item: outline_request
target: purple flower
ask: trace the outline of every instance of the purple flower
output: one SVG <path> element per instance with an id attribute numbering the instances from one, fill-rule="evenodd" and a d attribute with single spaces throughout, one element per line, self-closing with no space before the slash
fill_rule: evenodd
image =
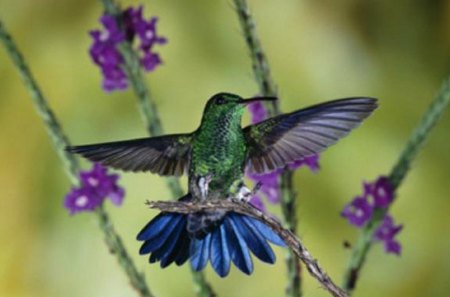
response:
<path id="1" fill-rule="evenodd" d="M 156 24 L 158 19 L 156 17 L 152 17 L 149 21 L 143 21 L 141 16 L 141 21 L 137 22 L 135 26 L 135 30 L 141 41 L 140 48 L 145 51 L 150 49 L 154 44 L 165 44 L 167 41 L 167 39 L 156 35 Z"/>
<path id="2" fill-rule="evenodd" d="M 311 171 L 316 172 L 320 169 L 319 164 L 319 154 L 314 154 L 316 155 L 309 156 L 299 160 L 293 162 L 289 164 L 288 163 L 288 168 L 292 170 L 298 169 L 299 168 L 303 166 L 307 166 Z"/>
<path id="3" fill-rule="evenodd" d="M 372 216 L 373 210 L 372 206 L 370 205 L 365 197 L 357 197 L 346 205 L 341 213 L 342 216 L 348 219 L 349 223 L 358 227 L 362 227 Z"/>
<path id="4" fill-rule="evenodd" d="M 394 189 L 390 183 L 388 178 L 384 176 L 380 176 L 375 182 L 371 183 L 364 182 L 363 187 L 363 195 L 357 197 L 351 202 L 345 206 L 341 214 L 341 215 L 349 220 L 349 223 L 361 228 L 371 217 L 373 212 L 377 208 L 387 208 L 394 198 Z"/>
<path id="5" fill-rule="evenodd" d="M 371 183 L 364 182 L 363 187 L 363 195 L 357 197 L 344 207 L 343 211 L 341 213 L 342 216 L 348 219 L 349 223 L 358 227 L 358 228 L 362 227 L 371 219 L 374 212 L 377 209 L 387 208 L 392 202 L 395 194 L 393 186 L 390 183 L 388 178 L 384 176 L 380 176 L 375 182 Z M 395 226 L 392 217 L 386 214 L 379 228 L 375 231 L 374 238 L 375 240 L 384 242 L 384 248 L 387 253 L 391 253 L 400 254 L 401 250 L 401 246 L 399 242 L 394 239 L 395 235 L 404 227 L 401 225 Z"/>
<path id="6" fill-rule="evenodd" d="M 69 210 L 70 214 L 74 214 L 83 211 L 91 211 L 101 205 L 105 199 L 109 199 L 117 206 L 121 205 L 124 197 L 124 189 L 118 186 L 117 182 L 120 177 L 116 174 L 108 174 L 107 169 L 98 164 L 95 163 L 91 171 L 82 171 L 79 176 L 80 180 L 80 187 L 73 188 L 66 197 L 63 205 Z"/>
<path id="7" fill-rule="evenodd" d="M 70 192 L 66 196 L 64 203 L 64 207 L 68 209 L 70 214 L 72 215 L 78 212 L 87 211 L 91 211 L 101 205 L 102 201 L 97 194 L 93 190 L 89 188 L 82 187 L 80 188 L 72 188 Z"/>
<path id="8" fill-rule="evenodd" d="M 264 194 L 268 201 L 273 204 L 279 203 L 281 198 L 280 183 L 280 177 L 285 169 L 278 169 L 271 172 L 264 174 L 256 174 L 249 172 L 246 173 L 247 176 L 256 183 L 261 183 L 260 192 Z M 314 155 L 306 158 L 295 161 L 287 165 L 287 169 L 294 170 L 301 168 L 303 166 L 307 166 L 312 171 L 316 172 L 319 168 L 318 159 L 319 161 L 319 155 Z M 263 203 L 259 196 L 254 200 L 258 203 Z"/>
<path id="9" fill-rule="evenodd" d="M 387 253 L 393 253 L 399 255 L 401 252 L 401 246 L 399 242 L 395 240 L 395 236 L 403 229 L 403 225 L 395 225 L 392 217 L 387 214 L 384 218 L 382 223 L 376 231 L 373 238 L 384 243 L 384 248 Z"/>
<path id="10" fill-rule="evenodd" d="M 121 54 L 117 48 L 118 44 L 126 40 L 131 43 L 136 39 L 140 39 L 140 44 L 134 48 L 137 52 L 143 69 L 148 72 L 153 70 L 162 63 L 158 54 L 152 51 L 153 46 L 157 44 L 164 44 L 167 42 L 166 38 L 157 35 L 156 30 L 156 26 L 157 18 L 154 17 L 146 21 L 142 15 L 143 7 L 139 6 L 138 8 L 131 7 L 122 12 L 121 19 L 124 28 L 119 27 L 117 20 L 113 16 L 107 15 L 103 15 L 100 19 L 105 31 L 95 30 L 90 32 L 93 42 L 89 51 L 94 63 L 100 67 L 103 75 L 103 89 L 106 91 L 122 90 L 128 88 L 128 80 L 126 74 L 122 68 L 124 60 Z"/>
<path id="11" fill-rule="evenodd" d="M 95 190 L 98 196 L 102 197 L 106 197 L 110 199 L 113 203 L 119 206 L 122 202 L 124 194 L 124 189 L 120 187 L 116 184 L 119 178 L 120 177 L 116 174 L 107 175 L 107 169 L 99 164 L 100 163 L 95 163 L 93 169 L 90 171 L 84 171 L 80 173 L 80 177 L 81 183 L 83 187 L 91 188 Z"/>
<path id="12" fill-rule="evenodd" d="M 252 124 L 255 124 L 260 122 L 266 119 L 268 114 L 266 109 L 263 103 L 259 101 L 255 101 L 257 102 L 250 103 L 248 106 L 248 109 L 251 115 L 251 120 Z"/>
<path id="13" fill-rule="evenodd" d="M 121 63 L 123 62 L 123 58 L 116 47 L 117 44 L 124 40 L 125 36 L 121 31 L 114 17 L 107 15 L 103 15 L 100 20 L 105 28 L 104 32 L 97 30 L 91 31 L 90 34 L 94 41 L 89 51 L 94 63 L 101 67 L 102 73 L 104 77 L 103 84 L 103 88 L 107 91 L 112 91 L 118 89 L 125 89 L 128 85 L 125 73 L 120 67 Z"/>
<path id="14" fill-rule="evenodd" d="M 146 71 L 153 71 L 160 63 L 161 65 L 161 60 L 159 55 L 151 52 L 145 52 L 143 56 L 140 60 L 143 67 Z"/>
<path id="15" fill-rule="evenodd" d="M 364 189 L 365 195 L 370 201 L 371 199 L 371 203 L 374 207 L 387 208 L 392 201 L 394 197 L 394 190 L 387 177 L 381 175 L 374 184 L 366 183 L 364 185 Z"/>
<path id="16" fill-rule="evenodd" d="M 266 208 L 262 200 L 259 195 L 254 195 L 249 201 L 250 205 L 251 204 L 260 210 L 264 212 L 266 212 Z"/>
<path id="17" fill-rule="evenodd" d="M 122 19 L 125 32 L 126 39 L 130 42 L 132 42 L 133 41 L 136 34 L 136 28 L 139 27 L 142 22 L 143 19 L 142 14 L 143 10 L 143 6 L 142 5 L 136 8 L 130 7 L 129 7 L 122 12 Z"/>
<path id="18" fill-rule="evenodd" d="M 101 16 L 100 21 L 106 30 L 106 31 L 102 33 L 103 38 L 101 39 L 114 43 L 120 42 L 124 40 L 125 36 L 124 34 L 118 25 L 118 24 L 116 20 L 113 16 L 109 15 L 105 15 Z"/>
<path id="19" fill-rule="evenodd" d="M 281 198 L 280 185 L 280 177 L 284 170 L 282 169 L 278 169 L 271 172 L 264 174 L 257 174 L 249 172 L 246 173 L 247 176 L 256 183 L 260 183 L 261 185 L 259 191 L 264 194 L 268 201 L 273 204 L 279 203 Z M 287 167 L 291 170 L 295 170 L 299 168 L 304 165 L 308 167 L 313 171 L 318 170 L 318 157 L 314 157 L 315 161 L 309 160 L 301 160 L 290 163 Z M 259 196 L 255 199 L 256 203 L 262 203 L 261 197 Z"/>
<path id="20" fill-rule="evenodd" d="M 246 175 L 256 183 L 260 182 L 261 184 L 259 191 L 264 194 L 269 202 L 274 204 L 279 203 L 280 199 L 279 177 L 282 171 L 280 170 L 275 170 L 270 173 L 266 174 L 260 175 L 249 173 Z"/>

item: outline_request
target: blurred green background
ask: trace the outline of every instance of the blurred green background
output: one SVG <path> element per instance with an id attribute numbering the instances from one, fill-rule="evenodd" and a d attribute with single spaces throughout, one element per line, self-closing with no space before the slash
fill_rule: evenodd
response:
<path id="1" fill-rule="evenodd" d="M 322 155 L 320 173 L 313 174 L 303 168 L 295 176 L 298 197 L 299 235 L 330 275 L 340 283 L 349 253 L 343 246 L 343 240 L 354 241 L 358 233 L 338 215 L 344 204 L 361 191 L 361 180 L 374 180 L 379 174 L 388 173 L 407 139 L 444 79 L 450 72 L 450 1 L 294 0 L 278 1 L 249 1 L 280 92 L 282 109 L 288 111 L 322 101 L 349 96 L 366 95 L 380 98 L 380 108 L 362 127 Z M 5 53 L 0 47 L 0 233 L 0 296 L 135 296 L 114 257 L 109 255 L 93 215 L 85 214 L 70 216 L 62 206 L 63 198 L 70 186 L 41 122 L 31 104 L 30 99 Z M 72 142 L 78 144 L 142 137 L 146 134 L 131 91 L 106 94 L 100 89 L 100 71 L 91 63 L 87 50 L 91 42 L 87 32 L 99 26 L 97 19 L 103 11 L 100 2 L 83 0 L 0 0 L 0 17 L 15 38 Z M 160 16 L 159 32 L 170 40 L 159 49 L 165 64 L 146 77 L 159 110 L 167 133 L 186 132 L 197 128 L 205 101 L 215 92 L 226 91 L 252 96 L 257 92 L 247 51 L 231 1 L 122 1 L 123 5 L 145 3 L 147 16 Z M 396 221 L 406 225 L 399 237 L 404 249 L 401 256 L 384 255 L 381 245 L 374 246 L 354 296 L 447 296 L 450 289 L 450 203 L 448 180 L 450 176 L 450 116 L 447 112 L 434 131 L 398 194 L 399 199 L 391 209 Z M 167 199 L 170 195 L 161 177 L 145 174 L 123 174 L 121 182 L 128 192 L 122 208 L 107 205 L 116 226 L 140 270 L 144 271 L 155 296 L 194 296 L 188 266 L 160 269 L 158 265 L 148 265 L 145 257 L 138 256 L 139 243 L 135 239 L 136 232 L 156 213 L 143 206 L 146 199 Z M 208 268 L 206 273 L 220 296 L 283 296 L 286 277 L 282 250 L 277 248 L 278 262 L 273 266 L 257 263 L 255 272 L 250 278 L 233 269 L 229 278 L 221 279 Z M 304 273 L 304 296 L 329 296 L 309 275 Z"/>

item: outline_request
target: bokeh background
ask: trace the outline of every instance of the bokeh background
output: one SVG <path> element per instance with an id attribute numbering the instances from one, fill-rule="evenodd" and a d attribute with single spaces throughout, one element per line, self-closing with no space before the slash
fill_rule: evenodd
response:
<path id="1" fill-rule="evenodd" d="M 380 98 L 380 108 L 363 126 L 322 155 L 320 172 L 313 174 L 304 168 L 294 175 L 298 196 L 299 235 L 333 278 L 340 282 L 350 251 L 343 247 L 343 240 L 353 242 L 358 232 L 339 216 L 343 205 L 362 190 L 361 182 L 389 172 L 410 134 L 446 76 L 450 73 L 450 2 L 446 1 L 272 0 L 251 0 L 250 5 L 280 93 L 282 110 L 288 111 L 326 100 L 349 96 L 366 95 Z M 4 51 L 0 50 L 0 296 L 135 296 L 114 258 L 108 253 L 93 215 L 85 214 L 70 216 L 62 206 L 63 198 L 70 186 L 41 122 L 31 104 L 30 99 Z M 15 38 L 72 142 L 78 144 L 142 137 L 146 134 L 131 91 L 106 94 L 100 89 L 100 71 L 92 64 L 87 53 L 90 41 L 87 31 L 99 27 L 98 20 L 103 10 L 99 1 L 76 0 L 0 0 L 0 16 Z M 216 1 L 122 1 L 123 6 L 145 4 L 147 16 L 160 16 L 159 32 L 170 40 L 159 49 L 165 64 L 146 77 L 159 110 L 167 133 L 186 132 L 197 128 L 205 101 L 215 92 L 226 91 L 252 96 L 257 92 L 246 47 L 230 0 Z M 450 177 L 450 115 L 448 111 L 437 126 L 398 193 L 398 199 L 392 209 L 396 221 L 406 225 L 398 238 L 403 246 L 402 256 L 385 255 L 380 244 L 373 247 L 354 296 L 447 296 L 450 289 L 450 202 L 448 181 Z M 149 284 L 156 296 L 194 296 L 188 266 L 160 269 L 158 265 L 148 265 L 145 257 L 138 256 L 139 243 L 134 239 L 137 232 L 156 213 L 143 206 L 146 199 L 167 199 L 170 195 L 161 177 L 145 174 L 122 174 L 121 183 L 127 190 L 125 204 L 119 208 L 107 205 L 115 224 L 139 269 L 145 272 Z M 233 269 L 228 278 L 220 279 L 208 267 L 207 274 L 220 296 L 283 296 L 286 277 L 282 250 L 277 248 L 278 262 L 273 266 L 256 263 L 255 272 L 250 278 Z M 309 275 L 304 273 L 304 296 L 328 296 Z"/>

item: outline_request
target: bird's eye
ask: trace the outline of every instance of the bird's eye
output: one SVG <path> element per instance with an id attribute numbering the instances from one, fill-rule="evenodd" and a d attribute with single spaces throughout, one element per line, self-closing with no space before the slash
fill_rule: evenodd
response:
<path id="1" fill-rule="evenodd" d="M 225 101 L 223 97 L 220 97 L 216 99 L 216 104 L 220 105 L 225 103 Z"/>

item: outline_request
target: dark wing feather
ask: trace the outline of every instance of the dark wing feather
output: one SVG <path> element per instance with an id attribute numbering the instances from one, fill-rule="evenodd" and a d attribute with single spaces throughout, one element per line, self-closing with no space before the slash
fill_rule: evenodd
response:
<path id="1" fill-rule="evenodd" d="M 257 124 L 249 126 L 244 129 L 248 150 L 248 165 L 251 171 L 257 173 L 265 173 L 284 166 L 289 163 L 320 152 L 336 142 L 360 124 L 377 107 L 376 99 L 358 97 L 335 100 L 271 118 Z"/>
<path id="2" fill-rule="evenodd" d="M 66 149 L 70 152 L 79 154 L 94 162 L 98 162 L 103 165 L 126 171 L 148 171 L 165 176 L 173 175 L 178 176 L 187 171 L 187 167 L 190 159 L 191 143 L 191 134 L 175 134 L 171 135 L 123 141 L 69 147 Z"/>

